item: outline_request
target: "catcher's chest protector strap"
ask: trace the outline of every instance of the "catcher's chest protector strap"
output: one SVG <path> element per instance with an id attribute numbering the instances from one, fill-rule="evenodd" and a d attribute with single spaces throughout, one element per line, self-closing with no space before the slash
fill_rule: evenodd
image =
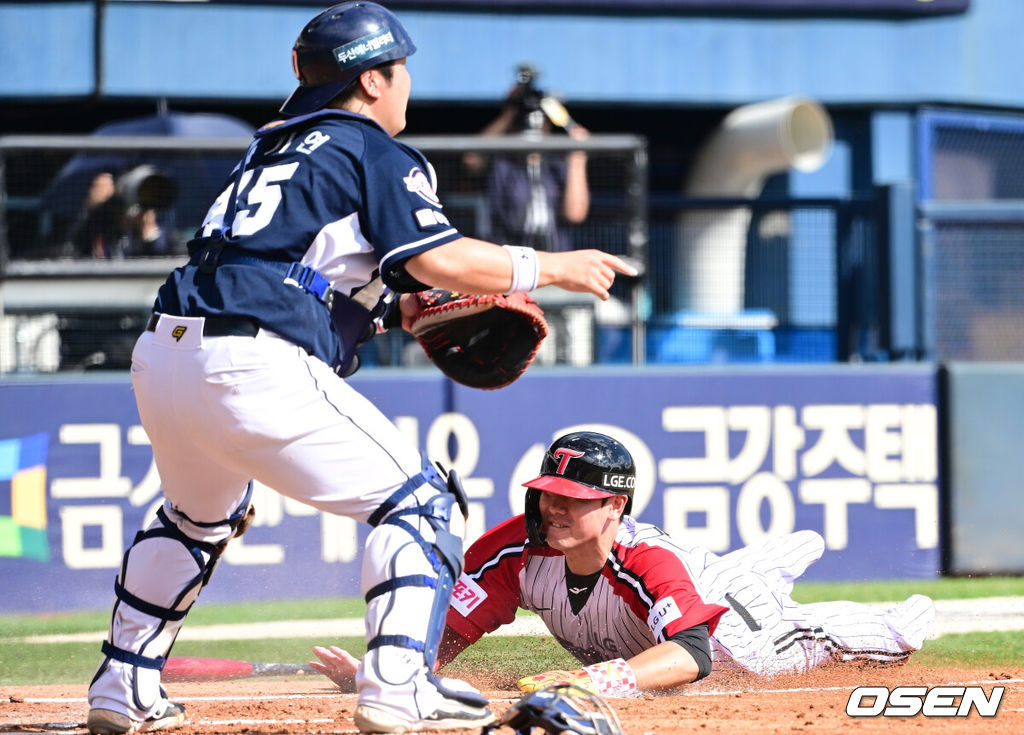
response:
<path id="1" fill-rule="evenodd" d="M 299 262 L 278 261 L 249 254 L 233 248 L 224 241 L 213 241 L 209 239 L 193 240 L 196 245 L 203 244 L 202 248 L 193 246 L 192 264 L 197 266 L 203 273 L 213 273 L 219 265 L 248 265 L 272 270 L 282 275 L 284 283 L 303 289 L 315 297 L 329 308 L 333 305 L 336 294 L 330 287 L 330 282 L 316 270 Z"/>
<path id="2" fill-rule="evenodd" d="M 379 276 L 351 296 L 333 290 L 328 279 L 315 269 L 299 262 L 278 261 L 245 253 L 233 248 L 223 239 L 208 238 L 195 241 L 191 261 L 204 272 L 211 273 L 221 264 L 249 265 L 271 270 L 282 275 L 284 283 L 301 289 L 311 294 L 329 310 L 334 328 L 342 344 L 340 353 L 332 366 L 339 375 L 346 378 L 358 369 L 357 347 L 374 336 L 376 329 L 375 320 L 384 315 L 387 305 L 383 298 L 389 293 Z"/>
<path id="3" fill-rule="evenodd" d="M 384 316 L 388 308 L 388 303 L 385 298 L 390 292 L 378 275 L 369 283 L 349 296 L 335 291 L 331 314 L 332 322 L 341 342 L 342 353 L 334 367 L 336 373 L 343 377 L 348 377 L 358 369 L 359 363 L 357 351 L 358 347 L 373 337 L 377 331 L 377 320 Z"/>

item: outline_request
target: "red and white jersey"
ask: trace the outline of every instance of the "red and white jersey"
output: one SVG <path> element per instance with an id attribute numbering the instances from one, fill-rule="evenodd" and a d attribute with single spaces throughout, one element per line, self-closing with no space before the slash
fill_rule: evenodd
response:
<path id="1" fill-rule="evenodd" d="M 578 614 L 573 613 L 569 601 L 564 554 L 549 547 L 528 545 L 525 516 L 519 515 L 499 525 L 481 536 L 466 552 L 465 569 L 453 591 L 446 624 L 470 643 L 512 621 L 519 607 L 535 612 L 561 644 L 585 665 L 620 657 L 630 658 L 677 633 L 707 621 L 711 633 L 728 608 L 705 601 L 687 564 L 686 553 L 658 528 L 624 516 L 611 551 L 590 596 Z"/>

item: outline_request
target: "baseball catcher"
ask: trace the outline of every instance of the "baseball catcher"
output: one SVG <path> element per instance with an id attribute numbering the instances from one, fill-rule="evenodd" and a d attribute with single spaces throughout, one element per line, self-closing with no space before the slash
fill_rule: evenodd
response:
<path id="1" fill-rule="evenodd" d="M 210 579 L 224 543 L 241 531 L 255 477 L 282 495 L 320 511 L 368 524 L 362 563 L 367 653 L 358 667 L 355 728 L 371 733 L 449 730 L 483 726 L 494 718 L 486 699 L 468 683 L 434 675 L 452 588 L 462 572 L 465 496 L 454 475 L 446 474 L 346 379 L 358 366 L 358 351 L 398 295 L 436 288 L 483 294 L 524 294 L 546 285 L 607 299 L 616 274 L 636 271 L 614 255 L 591 249 L 553 254 L 465 237 L 447 220 L 430 163 L 420 151 L 394 139 L 403 130 L 412 81 L 405 61 L 417 48 L 397 15 L 372 1 L 333 4 L 306 23 L 292 48 L 291 67 L 299 83 L 280 109 L 281 117 L 260 127 L 188 246 L 189 260 L 169 274 L 157 293 L 152 314 L 133 351 L 132 385 L 141 421 L 152 446 L 165 504 L 126 550 L 116 581 L 110 627 L 89 692 L 89 735 L 113 735 L 179 727 L 185 721 L 185 707 L 167 697 L 161 671 L 194 600 Z M 424 333 L 444 354 L 473 352 L 474 339 L 445 341 Z M 489 345 L 507 338 L 507 331 L 493 327 L 475 339 Z"/>
<path id="2" fill-rule="evenodd" d="M 524 293 L 516 292 L 505 295 L 470 295 L 439 289 L 431 289 L 415 294 L 414 314 L 411 319 L 410 330 L 433 363 L 452 380 L 473 388 L 494 389 L 504 387 L 517 379 L 531 364 L 548 329 L 543 313 L 535 301 Z"/>

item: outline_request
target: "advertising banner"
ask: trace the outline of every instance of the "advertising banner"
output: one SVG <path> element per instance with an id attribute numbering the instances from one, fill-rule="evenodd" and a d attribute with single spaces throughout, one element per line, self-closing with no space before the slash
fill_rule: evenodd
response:
<path id="1" fill-rule="evenodd" d="M 523 483 L 537 474 L 545 447 L 561 433 L 584 427 L 611 434 L 628 446 L 639 467 L 633 514 L 685 540 L 721 553 L 800 529 L 813 529 L 825 537 L 826 553 L 804 576 L 808 581 L 935 577 L 939 570 L 939 505 L 935 373 L 930 368 L 818 368 L 769 370 L 534 371 L 504 390 L 484 392 L 455 386 L 433 373 L 358 374 L 350 381 L 424 451 L 462 476 L 472 507 L 467 540 L 523 509 Z M 127 382 L 80 382 L 0 382 L 0 572 L 3 612 L 105 608 L 112 600 L 114 575 L 135 533 L 161 502 L 158 473 Z M 202 600 L 222 601 L 359 595 L 360 553 L 368 528 L 349 519 L 325 515 L 256 483 L 256 522 L 244 537 L 233 540 Z"/>

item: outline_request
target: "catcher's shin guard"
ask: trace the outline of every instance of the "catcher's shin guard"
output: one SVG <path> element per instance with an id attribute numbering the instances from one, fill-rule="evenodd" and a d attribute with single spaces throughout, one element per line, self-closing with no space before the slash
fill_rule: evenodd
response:
<path id="1" fill-rule="evenodd" d="M 103 659 L 90 685 L 89 698 L 91 708 L 124 714 L 136 722 L 144 722 L 166 705 L 166 696 L 160 684 L 160 673 L 184 619 L 201 590 L 207 583 L 228 541 L 246 530 L 252 519 L 251 484 L 245 498 L 231 517 L 216 523 L 198 523 L 165 504 L 148 527 L 137 534 L 131 547 L 125 552 L 119 574 L 115 580 L 115 599 L 108 636 L 101 646 Z"/>
<path id="2" fill-rule="evenodd" d="M 363 574 L 364 593 L 367 603 L 367 652 L 356 675 L 361 701 L 389 711 L 411 723 L 426 720 L 455 701 L 473 710 L 485 707 L 487 701 L 468 685 L 436 677 L 433 673 L 452 588 L 463 567 L 462 539 L 449 530 L 455 505 L 466 506 L 456 477 L 447 484 L 430 464 L 398 489 L 369 520 L 375 527 L 367 540 Z"/>

